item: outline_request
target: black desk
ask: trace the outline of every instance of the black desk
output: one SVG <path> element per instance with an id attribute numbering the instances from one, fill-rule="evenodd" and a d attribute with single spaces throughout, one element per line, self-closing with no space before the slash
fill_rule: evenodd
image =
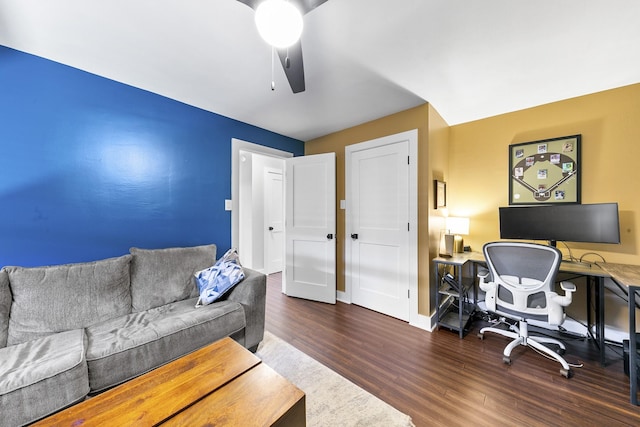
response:
<path id="1" fill-rule="evenodd" d="M 638 405 L 637 390 L 637 367 L 636 363 L 637 351 L 637 344 L 635 339 L 636 333 L 636 315 L 635 296 L 637 292 L 640 292 L 640 266 L 609 263 L 599 263 L 600 267 L 609 274 L 612 279 L 617 283 L 628 290 L 629 329 L 629 363 L 630 393 L 630 400 L 632 404 Z"/>

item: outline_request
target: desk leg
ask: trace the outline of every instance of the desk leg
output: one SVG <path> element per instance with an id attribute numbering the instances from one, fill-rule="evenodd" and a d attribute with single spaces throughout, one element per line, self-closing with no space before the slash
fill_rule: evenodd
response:
<path id="1" fill-rule="evenodd" d="M 586 277 L 587 287 L 587 325 L 588 329 L 587 333 L 590 338 L 595 341 L 596 337 L 591 328 L 593 324 L 592 312 L 593 302 L 592 293 L 594 292 L 593 283 L 593 278 L 589 276 Z"/>
<path id="2" fill-rule="evenodd" d="M 458 266 L 458 281 L 459 287 L 460 293 L 459 291 L 458 305 L 459 311 L 458 315 L 459 321 L 459 338 L 462 339 L 464 335 L 463 309 L 465 305 L 464 298 L 464 287 L 462 279 L 463 279 L 462 270 L 462 266 Z"/>
<path id="3" fill-rule="evenodd" d="M 472 265 L 472 273 L 473 299 L 473 308 L 472 312 L 475 313 L 478 309 L 478 289 L 476 285 L 477 276 L 478 272 L 477 267 L 477 263 L 473 262 Z"/>
<path id="4" fill-rule="evenodd" d="M 596 277 L 596 327 L 598 344 L 599 348 L 600 364 L 604 367 L 606 363 L 605 356 L 605 331 L 604 308 L 604 298 L 605 290 L 603 277 Z"/>
<path id="5" fill-rule="evenodd" d="M 587 333 L 590 338 L 595 341 L 597 348 L 598 346 L 600 364 L 604 367 L 606 363 L 605 354 L 604 319 L 604 278 L 587 276 L 587 323 L 588 329 Z M 594 324 L 591 310 L 593 301 L 592 292 L 595 293 L 595 306 L 594 310 L 595 314 L 595 334 L 591 329 Z M 595 291 L 594 288 L 594 280 L 595 282 Z"/>
<path id="6" fill-rule="evenodd" d="M 438 263 L 434 263 L 436 291 L 436 296 L 435 300 L 436 308 L 436 321 L 435 330 L 439 330 L 440 307 L 440 293 L 439 289 L 440 285 L 439 278 L 439 265 Z"/>
<path id="7" fill-rule="evenodd" d="M 637 394 L 637 368 L 636 359 L 637 355 L 636 330 L 636 317 L 635 298 L 636 292 L 639 288 L 631 286 L 629 288 L 628 300 L 629 318 L 629 330 L 630 334 L 629 339 L 629 369 L 630 391 L 630 402 L 634 405 L 638 405 Z"/>

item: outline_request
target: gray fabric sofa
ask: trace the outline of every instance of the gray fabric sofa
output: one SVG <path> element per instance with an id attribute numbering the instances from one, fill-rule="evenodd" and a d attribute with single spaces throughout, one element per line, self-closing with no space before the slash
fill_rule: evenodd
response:
<path id="1" fill-rule="evenodd" d="M 91 262 L 41 267 L 4 267 L 0 273 L 0 426 L 12 426 L 28 424 L 175 359 L 228 335 L 254 352 L 263 338 L 265 317 L 266 278 L 264 274 L 245 268 L 245 278 L 221 300 L 196 309 L 197 291 L 193 277 L 195 272 L 213 265 L 216 259 L 216 245 L 195 247 L 158 249 L 151 250 L 132 248 L 128 255 Z"/>

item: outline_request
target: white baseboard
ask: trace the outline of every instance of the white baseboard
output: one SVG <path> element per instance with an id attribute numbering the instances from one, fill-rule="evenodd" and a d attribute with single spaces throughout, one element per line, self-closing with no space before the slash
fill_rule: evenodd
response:
<path id="1" fill-rule="evenodd" d="M 622 345 L 623 340 L 629 340 L 629 332 L 625 331 L 612 327 L 606 326 L 605 324 L 605 332 L 604 334 L 607 341 L 618 343 Z"/>
<path id="2" fill-rule="evenodd" d="M 408 323 L 412 326 L 431 332 L 433 332 L 435 325 L 435 316 L 426 316 L 418 313 L 416 321 Z"/>
<path id="3" fill-rule="evenodd" d="M 346 292 L 342 291 L 337 291 L 336 294 L 336 300 L 347 304 L 351 304 L 350 298 L 347 296 Z"/>

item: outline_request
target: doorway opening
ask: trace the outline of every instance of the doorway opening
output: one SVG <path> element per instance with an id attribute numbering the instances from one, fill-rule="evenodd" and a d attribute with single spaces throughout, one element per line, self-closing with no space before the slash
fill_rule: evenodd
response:
<path id="1" fill-rule="evenodd" d="M 243 264 L 252 269 L 268 274 L 283 268 L 279 266 L 284 256 L 284 249 L 278 249 L 279 240 L 281 239 L 284 210 L 282 204 L 279 205 L 277 199 L 282 203 L 282 195 L 284 180 L 284 160 L 293 157 L 292 153 L 263 146 L 233 138 L 232 143 L 232 246 L 237 248 Z"/>

